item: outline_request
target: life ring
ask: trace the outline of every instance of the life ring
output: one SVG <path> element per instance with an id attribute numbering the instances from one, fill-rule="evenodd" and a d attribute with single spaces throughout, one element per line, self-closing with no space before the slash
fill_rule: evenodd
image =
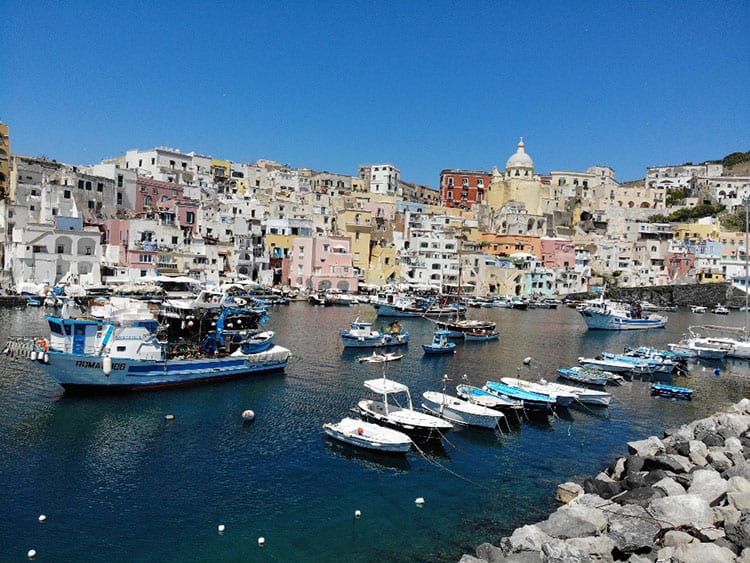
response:
<path id="1" fill-rule="evenodd" d="M 361 427 L 360 426 L 357 430 L 358 435 L 360 435 L 360 436 L 364 434 L 364 429 Z"/>
<path id="2" fill-rule="evenodd" d="M 45 352 L 49 350 L 49 345 L 46 340 L 47 339 L 41 338 L 38 341 L 39 346 L 42 348 Z"/>

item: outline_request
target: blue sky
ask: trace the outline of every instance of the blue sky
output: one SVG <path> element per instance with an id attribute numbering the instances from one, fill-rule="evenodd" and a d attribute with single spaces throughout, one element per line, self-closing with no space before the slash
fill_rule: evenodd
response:
<path id="1" fill-rule="evenodd" d="M 0 25 L 4 40 L 0 55 L 0 119 L 11 126 L 12 152 L 86 165 L 133 149 L 166 146 L 242 162 L 268 158 L 299 167 L 356 175 L 360 164 L 391 162 L 400 168 L 403 179 L 437 187 L 442 168 L 501 169 L 523 135 L 538 172 L 581 170 L 598 163 L 613 166 L 620 181 L 643 178 L 646 167 L 720 158 L 731 152 L 750 150 L 750 2 L 422 2 L 418 1 L 280 2 L 46 2 L 6 0 Z"/>

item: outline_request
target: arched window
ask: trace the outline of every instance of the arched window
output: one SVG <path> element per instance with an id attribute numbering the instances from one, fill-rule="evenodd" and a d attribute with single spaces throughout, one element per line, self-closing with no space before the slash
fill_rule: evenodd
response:
<path id="1" fill-rule="evenodd" d="M 151 196 L 150 195 L 146 195 L 144 199 L 144 206 L 149 207 L 153 206 L 153 200 Z"/>

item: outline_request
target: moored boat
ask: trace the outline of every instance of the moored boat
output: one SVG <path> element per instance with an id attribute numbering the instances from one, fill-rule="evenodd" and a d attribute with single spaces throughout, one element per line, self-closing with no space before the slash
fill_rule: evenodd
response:
<path id="1" fill-rule="evenodd" d="M 586 368 L 576 366 L 571 368 L 561 368 L 557 370 L 558 376 L 561 378 L 583 384 L 602 387 L 607 385 L 610 378 L 605 375 L 603 371 L 593 368 L 586 369 Z"/>
<path id="2" fill-rule="evenodd" d="M 468 342 L 487 342 L 497 340 L 499 339 L 499 332 L 492 330 L 478 330 L 474 331 L 464 332 L 464 339 Z"/>
<path id="3" fill-rule="evenodd" d="M 552 384 L 545 381 L 541 382 L 536 382 L 524 380 L 519 378 L 503 377 L 500 381 L 508 386 L 515 387 L 519 389 L 547 396 L 555 401 L 555 405 L 559 407 L 569 407 L 576 399 L 576 395 L 568 391 L 559 391 L 552 390 Z"/>
<path id="4" fill-rule="evenodd" d="M 638 330 L 660 328 L 665 328 L 668 318 L 654 314 L 643 314 L 639 304 L 631 305 L 609 300 L 603 298 L 586 302 L 577 308 L 584 319 L 589 329 L 604 330 Z"/>
<path id="5" fill-rule="evenodd" d="M 466 384 L 460 384 L 456 386 L 456 390 L 458 397 L 473 403 L 502 411 L 515 411 L 523 408 L 523 402 L 519 400 L 502 397 L 496 394 L 483 389 Z"/>
<path id="6" fill-rule="evenodd" d="M 673 386 L 659 383 L 653 383 L 651 386 L 651 390 L 652 394 L 668 398 L 673 398 L 687 400 L 692 400 L 693 390 L 689 388 Z"/>
<path id="7" fill-rule="evenodd" d="M 444 392 L 425 391 L 423 395 L 423 401 L 422 405 L 426 410 L 451 422 L 461 425 L 488 428 L 495 428 L 504 417 L 503 413 L 481 405 L 448 395 Z"/>
<path id="8" fill-rule="evenodd" d="M 397 354 L 392 352 L 386 353 L 373 351 L 372 355 L 361 357 L 357 360 L 361 363 L 379 363 L 395 361 L 399 360 L 403 358 L 404 354 Z"/>
<path id="9" fill-rule="evenodd" d="M 580 387 L 545 381 L 540 381 L 551 393 L 564 394 L 569 394 L 574 396 L 577 403 L 586 404 L 601 406 L 608 406 L 612 397 L 610 393 L 602 391 L 588 389 Z"/>
<path id="10" fill-rule="evenodd" d="M 43 339 L 40 343 L 42 353 L 37 355 L 37 365 L 67 390 L 124 390 L 147 389 L 190 384 L 243 376 L 248 374 L 283 370 L 291 354 L 288 349 L 275 345 L 264 351 L 255 353 L 244 353 L 240 345 L 231 353 L 226 349 L 217 349 L 208 354 L 195 347 L 189 354 L 175 355 L 157 339 L 155 333 L 155 321 L 137 322 L 132 326 L 120 326 L 96 320 L 84 319 L 69 319 L 46 316 L 51 331 L 49 340 Z"/>
<path id="11" fill-rule="evenodd" d="M 524 409 L 545 412 L 551 412 L 557 401 L 556 397 L 536 393 L 500 382 L 491 381 L 487 381 L 484 389 L 499 396 L 522 401 Z"/>
<path id="12" fill-rule="evenodd" d="M 373 329 L 372 323 L 366 322 L 361 322 L 357 319 L 351 325 L 349 330 L 340 332 L 344 347 L 367 348 L 374 348 L 397 346 L 408 344 L 410 336 L 409 332 L 402 332 L 401 328 L 398 322 L 394 321 L 382 332 Z"/>
<path id="13" fill-rule="evenodd" d="M 408 434 L 413 439 L 429 440 L 441 438 L 443 433 L 452 429 L 453 425 L 446 420 L 414 410 L 408 386 L 383 377 L 363 382 L 365 387 L 375 393 L 382 396 L 382 400 L 364 399 L 358 402 L 357 407 L 362 417 L 369 421 L 384 425 Z M 389 403 L 388 395 L 404 394 L 406 398 L 405 407 Z"/>
<path id="14" fill-rule="evenodd" d="M 412 442 L 411 438 L 402 432 L 364 421 L 346 417 L 337 423 L 327 423 L 323 425 L 323 430 L 328 436 L 341 442 L 365 449 L 390 453 L 405 453 L 411 448 Z"/>
<path id="15" fill-rule="evenodd" d="M 446 354 L 453 353 L 456 347 L 456 343 L 448 341 L 448 331 L 440 329 L 434 332 L 433 339 L 430 343 L 421 345 L 426 355 L 427 354 L 434 355 L 437 354 Z"/>

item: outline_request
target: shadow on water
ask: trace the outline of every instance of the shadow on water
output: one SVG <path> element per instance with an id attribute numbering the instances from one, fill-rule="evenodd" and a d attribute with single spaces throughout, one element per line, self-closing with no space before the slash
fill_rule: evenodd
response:
<path id="1" fill-rule="evenodd" d="M 410 465 L 406 456 L 402 453 L 388 453 L 364 450 L 351 445 L 336 441 L 329 437 L 325 437 L 325 444 L 326 450 L 339 457 L 346 460 L 353 461 L 366 468 L 370 469 L 381 470 L 384 468 L 391 469 L 400 472 L 406 472 L 410 470 Z"/>

